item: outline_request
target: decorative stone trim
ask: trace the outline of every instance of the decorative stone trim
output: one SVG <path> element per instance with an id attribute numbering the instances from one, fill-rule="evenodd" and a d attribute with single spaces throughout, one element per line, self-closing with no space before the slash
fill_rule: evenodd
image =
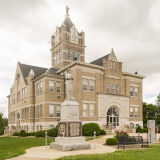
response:
<path id="1" fill-rule="evenodd" d="M 145 76 L 139 75 L 126 72 L 122 72 L 122 75 L 125 76 L 130 76 L 143 79 L 147 76 Z"/>

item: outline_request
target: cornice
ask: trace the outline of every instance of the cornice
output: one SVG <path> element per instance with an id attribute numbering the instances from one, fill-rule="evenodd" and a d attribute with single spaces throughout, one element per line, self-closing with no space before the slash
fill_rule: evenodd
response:
<path id="1" fill-rule="evenodd" d="M 65 40 L 61 40 L 59 43 L 49 50 L 52 51 L 53 50 L 61 44 L 62 42 L 67 43 L 80 47 L 85 48 L 86 46 L 81 45 L 70 42 Z"/>
<path id="2" fill-rule="evenodd" d="M 75 61 L 69 64 L 63 68 L 57 71 L 56 73 L 60 73 L 67 69 L 68 68 L 73 67 L 75 65 L 79 65 L 89 67 L 98 69 L 105 70 L 105 68 L 100 66 L 86 63 L 78 61 Z"/>
<path id="3" fill-rule="evenodd" d="M 147 76 L 145 76 L 139 75 L 131 73 L 126 72 L 122 72 L 122 75 L 125 76 L 129 76 L 143 79 Z"/>

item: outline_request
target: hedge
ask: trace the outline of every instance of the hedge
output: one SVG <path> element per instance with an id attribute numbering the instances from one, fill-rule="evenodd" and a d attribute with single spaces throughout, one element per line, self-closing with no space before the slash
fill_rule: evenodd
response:
<path id="1" fill-rule="evenodd" d="M 147 133 L 147 128 L 143 128 L 143 133 Z"/>
<path id="2" fill-rule="evenodd" d="M 106 131 L 102 129 L 100 129 L 101 133 L 100 131 L 100 135 L 106 135 Z"/>
<path id="3" fill-rule="evenodd" d="M 101 132 L 99 125 L 96 123 L 87 123 L 83 125 L 82 128 L 82 134 L 85 136 L 93 136 L 94 134 L 94 132 L 96 132 L 96 136 L 99 136 Z"/>
<path id="4" fill-rule="evenodd" d="M 21 130 L 19 136 L 20 136 L 24 135 L 22 134 L 25 133 L 25 130 Z"/>
<path id="5" fill-rule="evenodd" d="M 137 129 L 136 128 L 136 133 L 139 133 L 137 132 L 142 133 L 143 133 L 143 130 L 139 125 Z"/>
<path id="6" fill-rule="evenodd" d="M 109 145 L 117 145 L 118 140 L 115 138 L 109 138 L 106 140 L 106 144 Z"/>
<path id="7" fill-rule="evenodd" d="M 18 132 L 16 132 L 12 135 L 15 136 L 19 136 L 20 133 Z"/>

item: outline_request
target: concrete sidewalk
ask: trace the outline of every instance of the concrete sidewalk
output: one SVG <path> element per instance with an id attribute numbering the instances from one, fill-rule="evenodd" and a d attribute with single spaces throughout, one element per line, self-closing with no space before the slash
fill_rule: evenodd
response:
<path id="1" fill-rule="evenodd" d="M 47 148 L 44 146 L 30 148 L 26 150 L 26 154 L 13 158 L 7 160 L 51 160 L 62 157 L 62 156 L 66 156 L 80 154 L 99 154 L 111 152 L 114 152 L 116 149 L 112 147 L 102 145 L 104 144 L 106 140 L 106 136 L 104 136 L 104 137 L 96 139 L 96 149 L 94 149 L 94 140 L 88 141 L 91 145 L 91 149 L 84 150 L 70 151 L 65 152 L 53 149 L 50 149 L 50 146 L 47 146 Z M 112 135 L 109 137 L 113 137 Z"/>

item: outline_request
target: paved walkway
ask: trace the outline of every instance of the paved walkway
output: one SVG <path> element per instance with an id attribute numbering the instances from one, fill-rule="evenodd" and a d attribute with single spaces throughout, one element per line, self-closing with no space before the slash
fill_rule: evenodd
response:
<path id="1" fill-rule="evenodd" d="M 94 149 L 94 140 L 88 141 L 91 145 L 91 149 L 84 150 L 70 151 L 65 152 L 53 149 L 50 149 L 50 146 L 47 146 L 47 148 L 44 146 L 30 148 L 26 150 L 26 154 L 13 158 L 7 160 L 51 160 L 62 157 L 62 156 L 66 156 L 80 154 L 100 154 L 104 153 L 113 152 L 117 149 L 117 146 L 107 146 L 102 144 L 105 144 L 107 138 L 113 138 L 113 135 L 107 135 L 100 138 L 96 139 L 96 149 Z M 147 136 L 147 134 L 145 133 L 141 134 L 138 135 L 142 136 L 144 138 L 148 137 Z M 128 135 L 133 136 L 137 136 L 138 134 L 136 133 L 131 133 Z M 127 149 L 139 149 L 142 147 L 136 147 L 130 148 L 130 147 Z M 157 134 L 157 140 L 159 140 L 160 136 L 160 134 Z"/>

